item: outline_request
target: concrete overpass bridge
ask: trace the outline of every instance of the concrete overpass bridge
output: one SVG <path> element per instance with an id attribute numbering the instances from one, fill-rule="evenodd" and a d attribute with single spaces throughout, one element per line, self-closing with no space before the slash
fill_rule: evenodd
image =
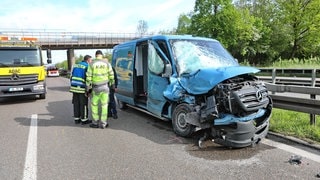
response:
<path id="1" fill-rule="evenodd" d="M 31 41 L 36 44 L 42 47 L 42 50 L 46 50 L 48 55 L 48 59 L 51 59 L 51 50 L 67 50 L 68 69 L 70 70 L 75 61 L 74 49 L 111 49 L 118 44 L 134 39 L 141 38 L 143 36 L 135 33 L 119 33 L 97 32 L 55 32 L 37 31 L 0 31 L 0 36 L 8 37 L 12 40 L 20 40 L 22 39 Z M 145 36 L 149 35 L 142 35 Z"/>

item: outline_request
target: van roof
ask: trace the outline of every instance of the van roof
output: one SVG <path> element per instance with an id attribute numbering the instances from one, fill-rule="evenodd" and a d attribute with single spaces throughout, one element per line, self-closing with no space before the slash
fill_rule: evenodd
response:
<path id="1" fill-rule="evenodd" d="M 179 39 L 195 39 L 202 40 L 217 41 L 217 40 L 209 38 L 196 36 L 188 35 L 156 35 L 152 36 L 141 38 L 136 39 L 126 42 L 123 43 L 116 46 L 135 43 L 148 40 L 162 40 Z"/>

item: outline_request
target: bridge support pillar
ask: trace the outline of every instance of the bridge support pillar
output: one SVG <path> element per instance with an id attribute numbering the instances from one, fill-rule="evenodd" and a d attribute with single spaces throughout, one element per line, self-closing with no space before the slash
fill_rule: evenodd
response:
<path id="1" fill-rule="evenodd" d="M 50 64 L 52 63 L 51 50 L 52 49 L 47 49 L 47 63 Z"/>
<path id="2" fill-rule="evenodd" d="M 75 58 L 74 49 L 68 49 L 67 52 L 67 57 L 68 67 L 68 71 L 71 71 L 72 66 L 75 64 Z"/>

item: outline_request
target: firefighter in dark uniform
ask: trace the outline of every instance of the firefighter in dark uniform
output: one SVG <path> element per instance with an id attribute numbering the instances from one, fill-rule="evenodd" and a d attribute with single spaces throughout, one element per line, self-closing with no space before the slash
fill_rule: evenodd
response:
<path id="1" fill-rule="evenodd" d="M 84 55 L 84 60 L 79 63 L 75 64 L 72 70 L 70 80 L 71 85 L 70 90 L 73 94 L 72 100 L 74 112 L 74 120 L 76 124 L 82 123 L 83 125 L 91 122 L 88 120 L 88 98 L 86 94 L 86 73 L 88 68 L 89 62 L 90 64 L 92 60 L 92 56 L 87 55 L 85 57 Z"/>

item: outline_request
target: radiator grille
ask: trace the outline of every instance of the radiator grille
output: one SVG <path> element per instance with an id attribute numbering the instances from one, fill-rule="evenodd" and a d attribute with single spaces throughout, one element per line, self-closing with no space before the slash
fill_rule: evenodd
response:
<path id="1" fill-rule="evenodd" d="M 38 81 L 38 75 L 36 74 L 30 74 L 26 75 L 20 74 L 13 74 L 11 75 L 4 75 L 0 76 L 0 86 L 15 86 L 29 84 L 37 83 Z"/>

